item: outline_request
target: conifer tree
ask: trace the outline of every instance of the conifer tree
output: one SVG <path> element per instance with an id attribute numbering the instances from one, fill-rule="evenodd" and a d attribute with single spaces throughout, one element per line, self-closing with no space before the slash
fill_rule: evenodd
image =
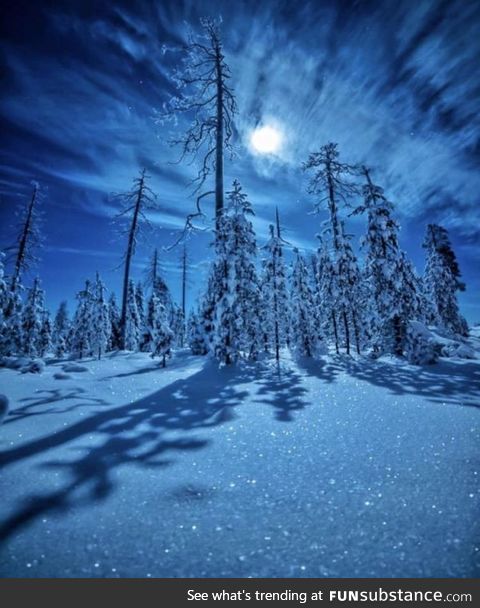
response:
<path id="1" fill-rule="evenodd" d="M 365 307 L 368 311 L 368 328 L 374 353 L 378 355 L 384 352 L 400 354 L 403 349 L 403 344 L 407 323 L 417 317 L 418 284 L 413 269 L 400 249 L 398 241 L 399 226 L 392 217 L 393 205 L 385 196 L 383 189 L 372 182 L 369 168 L 361 167 L 367 183 L 363 187 L 363 204 L 355 209 L 354 214 L 367 213 L 367 232 L 362 244 L 366 254 L 364 277 L 370 297 Z"/>
<path id="2" fill-rule="evenodd" d="M 108 350 L 111 351 L 120 349 L 121 341 L 120 318 L 120 313 L 117 304 L 116 297 L 114 292 L 112 292 L 109 299 L 108 303 L 109 315 L 109 319 L 111 330 L 109 341 Z"/>
<path id="3" fill-rule="evenodd" d="M 189 317 L 187 325 L 187 338 L 188 344 L 193 355 L 206 355 L 208 351 L 208 347 L 203 329 L 203 327 L 198 314 L 192 311 Z"/>
<path id="4" fill-rule="evenodd" d="M 88 279 L 85 283 L 85 288 L 77 294 L 77 307 L 72 324 L 70 339 L 71 350 L 74 355 L 80 359 L 90 355 L 92 351 L 92 317 L 93 295 L 91 282 Z"/>
<path id="5" fill-rule="evenodd" d="M 440 226 L 433 224 L 428 224 L 423 245 L 427 252 L 427 259 L 423 282 L 425 294 L 429 305 L 427 316 L 429 322 L 438 325 L 453 334 L 468 335 L 468 327 L 466 321 L 460 314 L 457 299 L 457 291 L 463 291 L 465 287 L 464 283 L 460 281 L 460 272 L 456 258 L 450 243 L 447 230 Z"/>
<path id="6" fill-rule="evenodd" d="M 348 199 L 358 193 L 358 187 L 351 179 L 356 173 L 356 168 L 340 161 L 336 143 L 329 143 L 321 147 L 320 152 L 312 153 L 304 164 L 303 169 L 312 172 L 308 192 L 316 196 L 314 211 L 319 212 L 325 202 L 329 213 L 330 229 L 333 249 L 332 260 L 335 266 L 335 272 L 331 277 L 337 281 L 332 287 L 338 303 L 338 317 L 342 324 L 347 354 L 350 353 L 351 334 L 354 335 L 358 352 L 360 348 L 360 320 L 355 320 L 358 303 L 354 301 L 354 294 L 351 290 L 352 282 L 356 283 L 359 272 L 348 238 L 345 234 L 340 214 L 340 204 L 346 205 Z"/>
<path id="7" fill-rule="evenodd" d="M 60 358 L 65 356 L 68 351 L 69 346 L 68 341 L 71 325 L 68 314 L 67 305 L 67 301 L 62 301 L 55 316 L 53 327 L 52 339 L 55 355 Z"/>
<path id="8" fill-rule="evenodd" d="M 107 352 L 112 332 L 109 307 L 105 296 L 106 288 L 97 271 L 95 283 L 93 288 L 92 309 L 92 322 L 91 345 L 92 354 L 99 359 Z"/>
<path id="9" fill-rule="evenodd" d="M 305 260 L 298 250 L 294 249 L 296 256 L 293 266 L 291 280 L 291 293 L 290 297 L 291 305 L 291 338 L 290 345 L 297 356 L 313 357 L 317 352 L 316 333 L 314 325 L 314 318 L 312 311 L 314 307 L 313 296 L 311 290 L 307 265 Z"/>
<path id="10" fill-rule="evenodd" d="M 23 311 L 22 320 L 22 334 L 23 346 L 22 351 L 25 355 L 34 357 L 40 355 L 41 349 L 41 341 L 40 337 L 42 329 L 45 312 L 44 296 L 44 292 L 41 288 L 40 279 L 36 277 L 32 286 L 29 290 L 26 304 Z"/>
<path id="11" fill-rule="evenodd" d="M 283 257 L 283 248 L 284 242 L 281 237 L 277 210 L 277 225 L 275 230 L 274 225 L 270 225 L 270 239 L 264 247 L 266 255 L 263 261 L 263 270 L 261 282 L 262 296 L 262 330 L 264 338 L 264 347 L 273 351 L 276 361 L 280 360 L 280 350 L 287 345 L 289 329 L 289 301 L 286 269 Z"/>
<path id="12" fill-rule="evenodd" d="M 337 292 L 336 291 L 337 279 L 335 266 L 332 261 L 326 242 L 322 240 L 318 253 L 317 278 L 318 292 L 314 300 L 316 311 L 316 318 L 320 324 L 320 333 L 334 343 L 336 353 L 339 354 L 339 338 L 336 299 Z"/>
<path id="13" fill-rule="evenodd" d="M 138 311 L 140 319 L 141 325 L 143 325 L 145 318 L 145 310 L 144 297 L 143 286 L 140 280 L 137 284 L 135 291 L 135 297 Z"/>
<path id="14" fill-rule="evenodd" d="M 185 329 L 185 320 L 182 309 L 175 304 L 173 308 L 171 328 L 173 332 L 174 336 L 174 342 L 175 346 L 181 347 L 184 343 L 186 327 Z"/>
<path id="15" fill-rule="evenodd" d="M 53 331 L 50 314 L 47 310 L 44 313 L 41 327 L 39 336 L 38 349 L 38 353 L 40 357 L 44 357 L 53 349 L 52 336 Z"/>
<path id="16" fill-rule="evenodd" d="M 141 332 L 141 321 L 137 306 L 137 301 L 135 295 L 135 287 L 134 282 L 130 279 L 127 295 L 127 302 L 125 322 L 125 339 L 124 346 L 126 350 L 134 351 L 138 351 L 140 342 Z"/>
<path id="17" fill-rule="evenodd" d="M 173 333 L 169 326 L 167 316 L 167 312 L 157 295 L 153 293 L 149 301 L 149 329 L 151 337 L 151 354 L 152 358 L 157 356 L 162 358 L 162 367 L 165 367 L 167 357 L 171 357 L 171 348 L 173 340 Z"/>
<path id="18" fill-rule="evenodd" d="M 238 181 L 234 180 L 232 191 L 228 193 L 228 205 L 220 220 L 218 232 L 216 236 L 216 258 L 212 268 L 210 297 L 214 308 L 213 327 L 212 352 L 219 361 L 226 364 L 234 363 L 241 355 L 254 360 L 258 354 L 260 343 L 260 291 L 255 267 L 256 241 L 252 224 L 248 217 L 253 214 L 252 208 Z"/>

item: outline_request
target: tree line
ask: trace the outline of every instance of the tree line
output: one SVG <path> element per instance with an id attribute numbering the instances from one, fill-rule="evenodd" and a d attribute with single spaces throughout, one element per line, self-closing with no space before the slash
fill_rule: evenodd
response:
<path id="1" fill-rule="evenodd" d="M 232 151 L 236 102 L 218 24 L 203 19 L 201 32 L 189 36 L 181 62 L 171 75 L 178 91 L 157 115 L 161 124 L 185 114 L 191 121 L 187 130 L 170 141 L 181 148 L 181 161 L 191 155 L 199 162 L 199 170 L 193 181 L 197 207 L 187 217 L 177 245 L 195 230 L 195 220 L 205 215 L 201 205 L 211 196 L 215 203 L 214 254 L 204 295 L 186 320 L 185 299 L 186 259 L 184 254 L 182 273 L 182 306 L 173 303 L 170 292 L 159 272 L 159 250 L 154 251 L 149 271 L 148 298 L 144 294 L 144 285 L 133 282 L 131 269 L 139 232 L 158 202 L 148 183 L 148 176 L 143 169 L 130 190 L 118 196 L 121 206 L 117 219 L 123 220 L 126 245 L 123 261 L 123 283 L 120 308 L 113 293 L 107 298 L 105 285 L 99 275 L 77 294 L 77 308 L 71 320 L 63 303 L 52 322 L 44 303 L 44 294 L 37 277 L 24 300 L 22 278 L 29 269 L 40 240 L 38 209 L 39 189 L 36 184 L 23 214 L 9 277 L 5 277 L 0 259 L 0 354 L 41 356 L 53 351 L 58 356 L 101 356 L 112 350 L 144 351 L 160 357 L 164 366 L 174 347 L 188 345 L 196 355 L 210 354 L 226 365 L 243 358 L 254 360 L 266 353 L 279 361 L 284 347 L 298 355 L 312 357 L 328 352 L 394 354 L 418 363 L 435 357 L 425 326 L 434 325 L 451 335 L 467 335 L 468 327 L 458 308 L 457 293 L 465 289 L 446 228 L 429 223 L 423 243 L 426 253 L 425 273 L 420 278 L 398 241 L 399 226 L 393 215 L 395 209 L 380 186 L 374 183 L 370 167 L 343 162 L 336 143 L 328 143 L 309 155 L 303 164 L 316 212 L 328 211 L 328 224 L 319 236 L 318 249 L 307 256 L 291 246 L 282 236 L 278 210 L 267 241 L 259 248 L 252 223 L 253 207 L 237 179 L 228 192 L 224 193 L 224 154 Z M 358 260 L 345 220 L 356 214 L 366 218 L 366 230 L 361 242 L 363 261 Z M 294 262 L 290 266 L 285 259 L 285 249 L 293 250 Z M 212 178 L 213 190 L 204 189 Z"/>

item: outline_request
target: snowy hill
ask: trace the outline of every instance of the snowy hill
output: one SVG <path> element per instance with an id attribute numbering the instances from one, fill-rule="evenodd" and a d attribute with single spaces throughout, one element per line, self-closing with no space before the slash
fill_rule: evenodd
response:
<path id="1" fill-rule="evenodd" d="M 447 359 L 423 369 L 393 360 L 372 361 L 339 357 L 299 364 L 286 359 L 280 374 L 266 364 L 220 368 L 207 359 L 181 352 L 163 370 L 145 354 L 122 354 L 68 368 L 61 362 L 48 364 L 42 374 L 20 374 L 18 370 L 0 369 L 0 384 L 10 403 L 10 412 L 0 429 L 1 477 L 0 527 L 3 543 L 0 561 L 1 576 L 89 576 L 358 577 L 384 576 L 469 577 L 480 575 L 480 550 L 478 520 L 480 497 L 480 360 Z"/>

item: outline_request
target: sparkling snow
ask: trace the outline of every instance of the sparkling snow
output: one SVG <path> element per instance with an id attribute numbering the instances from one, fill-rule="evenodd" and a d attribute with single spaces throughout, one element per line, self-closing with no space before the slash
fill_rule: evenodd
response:
<path id="1" fill-rule="evenodd" d="M 61 362 L 47 365 L 42 374 L 23 374 L 11 369 L 0 369 L 0 391 L 8 396 L 11 410 L 0 429 L 1 470 L 0 533 L 4 540 L 0 556 L 1 576 L 174 577 L 324 577 L 423 577 L 472 577 L 480 575 L 479 507 L 480 503 L 480 360 L 442 360 L 436 366 L 416 367 L 390 360 L 374 361 L 333 357 L 314 362 L 285 361 L 280 374 L 267 364 L 220 369 L 206 358 L 178 353 L 164 370 L 144 354 L 118 354 L 101 361 L 82 361 L 88 372 L 68 371 L 68 377 L 58 378 L 64 367 Z"/>

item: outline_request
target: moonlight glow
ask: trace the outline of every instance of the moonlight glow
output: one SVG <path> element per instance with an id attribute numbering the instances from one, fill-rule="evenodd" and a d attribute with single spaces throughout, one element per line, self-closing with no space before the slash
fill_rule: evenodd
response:
<path id="1" fill-rule="evenodd" d="M 276 152 L 281 148 L 283 137 L 281 131 L 271 126 L 266 125 L 258 128 L 252 132 L 250 141 L 251 145 L 255 152 L 262 154 L 271 154 Z"/>

